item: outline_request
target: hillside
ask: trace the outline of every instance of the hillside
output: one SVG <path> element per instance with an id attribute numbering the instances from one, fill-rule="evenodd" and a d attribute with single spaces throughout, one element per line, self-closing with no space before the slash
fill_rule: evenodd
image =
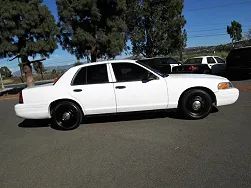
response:
<path id="1" fill-rule="evenodd" d="M 45 67 L 46 71 L 50 71 L 48 72 L 55 70 L 58 72 L 65 71 L 72 67 L 74 65 L 62 65 L 60 66 L 51 66 Z M 15 71 L 17 72 L 13 72 L 13 76 L 21 76 L 21 75 L 20 71 Z M 35 73 L 35 70 L 33 70 L 33 73 Z"/>
<path id="2" fill-rule="evenodd" d="M 225 52 L 229 52 L 232 48 L 232 44 L 230 43 L 226 44 L 224 44 L 213 46 L 205 46 L 193 47 L 185 48 L 184 53 L 185 54 L 187 55 L 192 54 L 196 54 L 209 53 L 220 52 L 224 51 Z M 242 41 L 238 42 L 235 44 L 235 48 L 243 47 L 246 46 L 250 46 L 251 44 L 251 40 L 246 40 L 248 41 Z"/>
<path id="3" fill-rule="evenodd" d="M 228 53 L 232 48 L 232 44 L 230 43 L 226 44 L 225 44 L 213 46 L 205 46 L 193 47 L 185 48 L 184 53 L 185 56 L 194 56 L 204 54 L 211 54 L 216 53 L 218 54 L 222 52 L 226 55 L 228 54 Z M 48 71 L 50 71 L 55 70 L 60 72 L 61 71 L 65 71 L 72 67 L 74 65 L 62 65 L 60 66 L 49 66 L 44 68 Z M 249 41 L 241 41 L 236 43 L 235 46 L 237 48 L 247 46 L 251 46 L 251 40 L 247 40 Z M 13 73 L 13 76 L 21 76 L 19 71 Z M 133 59 L 138 58 L 134 56 L 133 56 L 125 58 L 126 59 Z M 33 72 L 35 73 L 34 69 Z M 175 55 L 174 57 L 176 57 Z M 143 58 L 142 56 L 141 58 Z"/>

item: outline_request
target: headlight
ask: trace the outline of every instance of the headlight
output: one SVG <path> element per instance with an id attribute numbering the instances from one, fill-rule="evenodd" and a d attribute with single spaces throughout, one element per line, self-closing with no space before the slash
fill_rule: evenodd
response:
<path id="1" fill-rule="evenodd" d="M 224 83 L 220 83 L 219 82 L 218 87 L 219 90 L 224 89 L 228 89 L 233 88 L 233 86 L 231 82 L 222 82 Z"/>

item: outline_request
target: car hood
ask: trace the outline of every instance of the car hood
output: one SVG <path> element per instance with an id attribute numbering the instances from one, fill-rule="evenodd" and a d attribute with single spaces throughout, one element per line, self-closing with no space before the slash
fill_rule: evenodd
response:
<path id="1" fill-rule="evenodd" d="M 174 79 L 211 79 L 222 80 L 227 81 L 229 80 L 225 78 L 220 76 L 205 74 L 169 74 L 167 78 L 168 80 L 168 78 L 171 79 L 169 78 Z"/>
<path id="2" fill-rule="evenodd" d="M 219 83 L 224 82 L 229 82 L 229 80 L 223 77 L 205 74 L 171 74 L 165 78 L 169 91 L 178 91 L 176 90 L 184 91 L 189 88 L 198 87 L 205 87 L 213 91 L 213 92 L 217 92 L 218 91 L 217 87 Z"/>

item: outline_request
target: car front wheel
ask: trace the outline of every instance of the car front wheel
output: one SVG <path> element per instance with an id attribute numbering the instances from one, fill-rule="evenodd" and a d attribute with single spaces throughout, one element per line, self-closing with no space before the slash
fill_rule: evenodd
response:
<path id="1" fill-rule="evenodd" d="M 189 119 L 201 119 L 207 117 L 211 111 L 213 106 L 212 98 L 211 97 L 206 91 L 198 89 L 194 89 L 188 91 L 183 94 L 179 104 L 179 110 L 182 114 L 184 116 Z"/>
<path id="2" fill-rule="evenodd" d="M 52 124 L 54 128 L 62 130 L 71 130 L 75 129 L 81 124 L 82 120 L 82 113 L 80 108 L 75 103 L 66 101 L 62 101 L 64 102 L 59 102 L 52 110 Z"/>

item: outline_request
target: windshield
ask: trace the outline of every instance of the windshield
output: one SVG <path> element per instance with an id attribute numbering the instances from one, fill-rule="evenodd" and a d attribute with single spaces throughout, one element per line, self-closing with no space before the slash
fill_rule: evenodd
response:
<path id="1" fill-rule="evenodd" d="M 157 74 L 162 77 L 167 77 L 168 75 L 162 73 L 153 68 L 146 64 L 140 61 L 136 61 L 136 62 L 145 67 L 149 69 Z"/>

